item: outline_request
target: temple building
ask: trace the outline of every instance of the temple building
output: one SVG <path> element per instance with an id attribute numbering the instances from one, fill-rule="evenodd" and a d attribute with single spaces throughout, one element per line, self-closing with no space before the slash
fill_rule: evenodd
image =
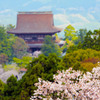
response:
<path id="1" fill-rule="evenodd" d="M 46 11 L 48 12 L 19 12 L 17 15 L 17 23 L 16 28 L 9 31 L 8 32 L 8 33 L 14 34 L 19 37 L 24 39 L 27 44 L 28 44 L 29 48 L 29 52 L 32 52 L 36 50 L 40 50 L 42 45 L 43 45 L 44 39 L 46 35 L 48 35 L 52 36 L 56 33 L 60 32 L 62 30 L 54 26 L 53 17 L 53 15 L 51 11 Z"/>

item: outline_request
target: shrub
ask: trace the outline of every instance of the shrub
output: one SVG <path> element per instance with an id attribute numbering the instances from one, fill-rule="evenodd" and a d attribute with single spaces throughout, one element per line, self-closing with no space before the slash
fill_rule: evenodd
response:
<path id="1" fill-rule="evenodd" d="M 80 49 L 78 50 L 73 52 L 67 53 L 66 54 L 61 61 L 61 65 L 65 67 L 66 68 L 73 67 L 75 69 L 80 70 L 84 69 L 83 70 L 91 71 L 92 68 L 96 66 L 93 64 L 95 64 L 99 61 L 100 57 L 100 51 L 92 50 L 93 49 L 88 49 L 84 50 Z M 93 63 L 89 65 L 89 63 L 88 65 L 84 64 L 84 65 L 82 64 L 86 62 L 88 62 Z M 78 66 L 80 66 L 79 63 L 81 63 L 82 61 L 81 67 Z M 88 67 L 89 66 L 89 69 Z"/>
<path id="2" fill-rule="evenodd" d="M 88 71 L 93 71 L 91 70 L 98 65 L 96 64 L 98 63 L 94 64 L 90 62 L 85 62 L 87 63 L 81 63 L 81 66 Z"/>

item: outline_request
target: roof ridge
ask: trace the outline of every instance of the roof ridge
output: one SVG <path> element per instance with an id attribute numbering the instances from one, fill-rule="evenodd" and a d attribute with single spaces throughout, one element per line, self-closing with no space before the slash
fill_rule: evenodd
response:
<path id="1" fill-rule="evenodd" d="M 52 11 L 31 11 L 29 12 L 18 12 L 18 14 L 52 14 Z"/>

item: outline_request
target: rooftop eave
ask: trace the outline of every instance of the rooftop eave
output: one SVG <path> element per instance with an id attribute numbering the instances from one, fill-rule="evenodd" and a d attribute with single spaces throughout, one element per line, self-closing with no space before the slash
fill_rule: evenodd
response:
<path id="1" fill-rule="evenodd" d="M 54 31 L 43 32 L 39 31 L 41 32 L 22 32 L 13 30 L 11 31 L 7 31 L 7 33 L 14 34 L 47 34 L 45 33 L 50 34 L 52 34 L 61 32 L 61 29 Z"/>
<path id="2" fill-rule="evenodd" d="M 52 32 L 34 32 L 36 33 L 30 32 L 15 32 L 7 31 L 7 33 L 12 34 L 53 34 L 61 32 L 60 31 Z"/>

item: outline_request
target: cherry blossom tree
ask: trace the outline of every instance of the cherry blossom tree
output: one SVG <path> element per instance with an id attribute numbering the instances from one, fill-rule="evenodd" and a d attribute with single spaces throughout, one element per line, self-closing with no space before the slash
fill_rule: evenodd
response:
<path id="1" fill-rule="evenodd" d="M 34 85 L 38 87 L 38 89 L 34 91 L 34 95 L 32 96 L 31 96 L 30 100 L 100 100 L 100 64 L 98 67 L 94 68 L 93 69 L 91 72 L 81 73 L 83 72 L 79 71 L 72 70 L 72 68 L 67 69 L 69 70 L 63 71 L 58 71 L 58 74 L 54 75 L 54 82 L 45 81 L 39 78 L 39 82 Z"/>
<path id="2" fill-rule="evenodd" d="M 34 52 L 33 53 L 33 57 L 37 57 L 36 58 L 41 54 L 43 53 L 40 51 L 36 51 Z"/>

